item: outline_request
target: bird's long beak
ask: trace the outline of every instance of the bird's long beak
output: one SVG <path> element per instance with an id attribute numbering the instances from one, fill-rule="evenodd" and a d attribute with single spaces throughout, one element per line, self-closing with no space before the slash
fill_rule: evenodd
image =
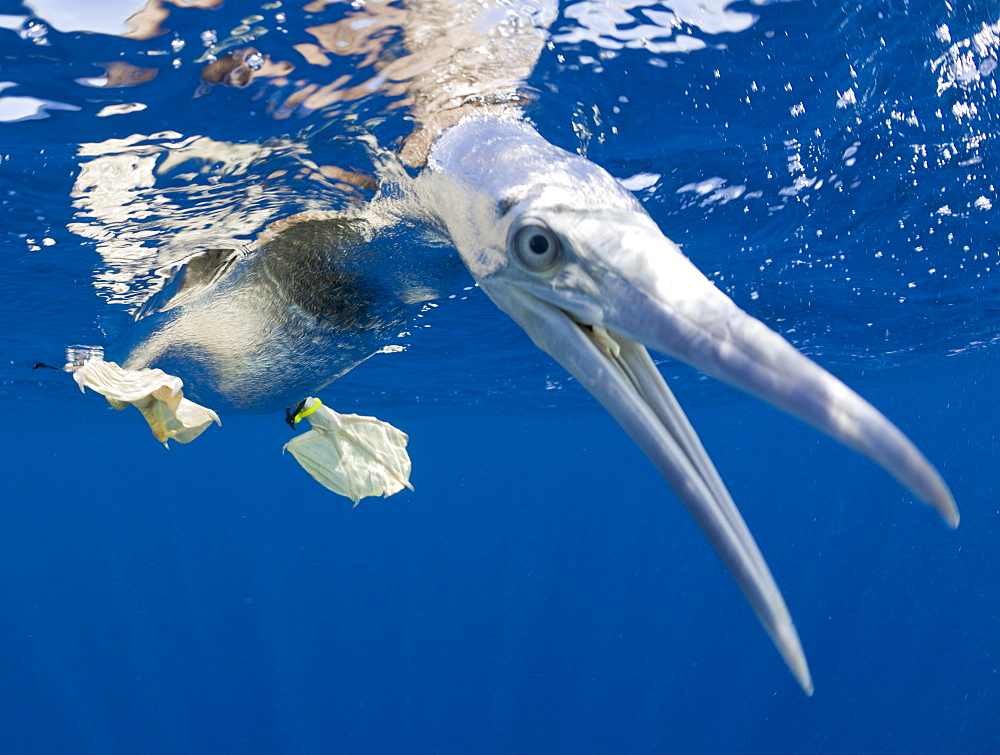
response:
<path id="1" fill-rule="evenodd" d="M 785 339 L 739 308 L 692 265 L 646 216 L 628 220 L 576 217 L 558 229 L 575 253 L 561 273 L 546 279 L 518 276 L 480 281 L 487 293 L 526 330 L 538 346 L 558 360 L 611 413 L 656 466 L 719 553 L 804 690 L 811 694 L 812 686 L 806 661 L 788 611 L 760 551 L 691 425 L 643 346 L 676 358 L 775 405 L 875 460 L 920 498 L 936 508 L 949 525 L 958 525 L 958 512 L 948 488 L 930 463 L 892 423 L 845 385 L 796 350 Z"/>

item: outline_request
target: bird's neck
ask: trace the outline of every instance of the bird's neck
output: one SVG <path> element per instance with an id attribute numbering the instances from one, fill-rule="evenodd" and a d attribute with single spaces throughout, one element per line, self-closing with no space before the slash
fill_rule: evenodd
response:
<path id="1" fill-rule="evenodd" d="M 505 115 L 518 114 L 528 101 L 522 84 L 532 72 L 548 36 L 547 29 L 559 13 L 556 0 L 525 0 L 515 3 L 503 0 L 410 0 L 406 4 L 408 13 L 404 26 L 405 44 L 410 58 L 420 62 L 407 84 L 411 112 L 418 125 L 399 153 L 404 163 L 412 167 L 424 166 L 429 151 L 439 134 L 469 114 Z"/>

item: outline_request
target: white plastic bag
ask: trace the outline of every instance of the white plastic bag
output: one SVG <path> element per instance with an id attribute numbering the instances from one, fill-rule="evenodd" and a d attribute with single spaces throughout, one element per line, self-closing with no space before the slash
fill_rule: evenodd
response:
<path id="1" fill-rule="evenodd" d="M 308 398 L 293 422 L 308 418 L 313 428 L 288 442 L 282 449 L 291 453 L 305 470 L 315 479 L 330 490 L 353 500 L 356 506 L 362 497 L 382 495 L 386 497 L 406 488 L 413 489 L 409 481 L 411 462 L 405 448 L 408 440 L 407 435 L 391 425 L 375 418 L 350 414 L 339 414 L 328 408 L 317 398 Z"/>
<path id="2" fill-rule="evenodd" d="M 131 404 L 139 409 L 157 440 L 167 445 L 169 438 L 185 444 L 195 439 L 213 422 L 221 425 L 221 421 L 215 412 L 183 397 L 183 381 L 158 369 L 127 370 L 112 362 L 91 358 L 73 373 L 74 380 L 80 385 L 81 391 L 88 387 L 104 396 L 115 409 L 122 410 Z"/>

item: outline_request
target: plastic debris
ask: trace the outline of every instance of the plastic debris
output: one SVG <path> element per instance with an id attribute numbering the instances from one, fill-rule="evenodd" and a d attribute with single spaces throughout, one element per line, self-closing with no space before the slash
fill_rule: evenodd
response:
<path id="1" fill-rule="evenodd" d="M 362 497 L 379 496 L 388 497 L 405 488 L 413 489 L 409 481 L 411 462 L 406 450 L 408 436 L 393 426 L 376 418 L 351 414 L 340 414 L 323 405 L 320 399 L 309 397 L 293 419 L 293 424 L 308 418 L 312 429 L 296 437 L 283 447 L 283 451 L 288 451 L 313 478 L 330 490 L 353 500 L 356 506 Z"/>
<path id="2" fill-rule="evenodd" d="M 129 405 L 135 406 L 142 414 L 156 439 L 166 445 L 171 438 L 180 443 L 187 443 L 195 439 L 213 422 L 221 425 L 221 420 L 215 412 L 183 397 L 183 380 L 158 369 L 127 370 L 112 362 L 106 362 L 100 359 L 90 359 L 73 372 L 73 377 L 83 391 L 88 387 L 104 396 L 114 409 L 123 410 Z"/>

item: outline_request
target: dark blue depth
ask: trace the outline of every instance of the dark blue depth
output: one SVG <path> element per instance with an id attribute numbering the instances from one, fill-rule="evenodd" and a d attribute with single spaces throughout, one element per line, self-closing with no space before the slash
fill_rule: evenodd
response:
<path id="1" fill-rule="evenodd" d="M 451 752 L 574 751 L 988 751 L 998 743 L 996 594 L 998 518 L 988 471 L 998 452 L 992 359 L 968 356 L 915 379 L 898 371 L 861 387 L 914 434 L 952 482 L 965 519 L 954 534 L 874 467 L 766 407 L 735 397 L 691 414 L 762 545 L 797 620 L 816 680 L 815 698 L 803 697 L 731 581 L 672 495 L 609 419 L 587 410 L 529 412 L 497 407 L 399 407 L 383 414 L 410 432 L 416 492 L 351 507 L 325 493 L 276 451 L 288 432 L 278 418 L 235 418 L 194 446 L 165 450 L 132 440 L 140 418 L 80 400 L 57 426 L 19 408 L 3 433 L 11 495 L 1 548 L 5 695 L 0 732 L 12 751 Z"/>

